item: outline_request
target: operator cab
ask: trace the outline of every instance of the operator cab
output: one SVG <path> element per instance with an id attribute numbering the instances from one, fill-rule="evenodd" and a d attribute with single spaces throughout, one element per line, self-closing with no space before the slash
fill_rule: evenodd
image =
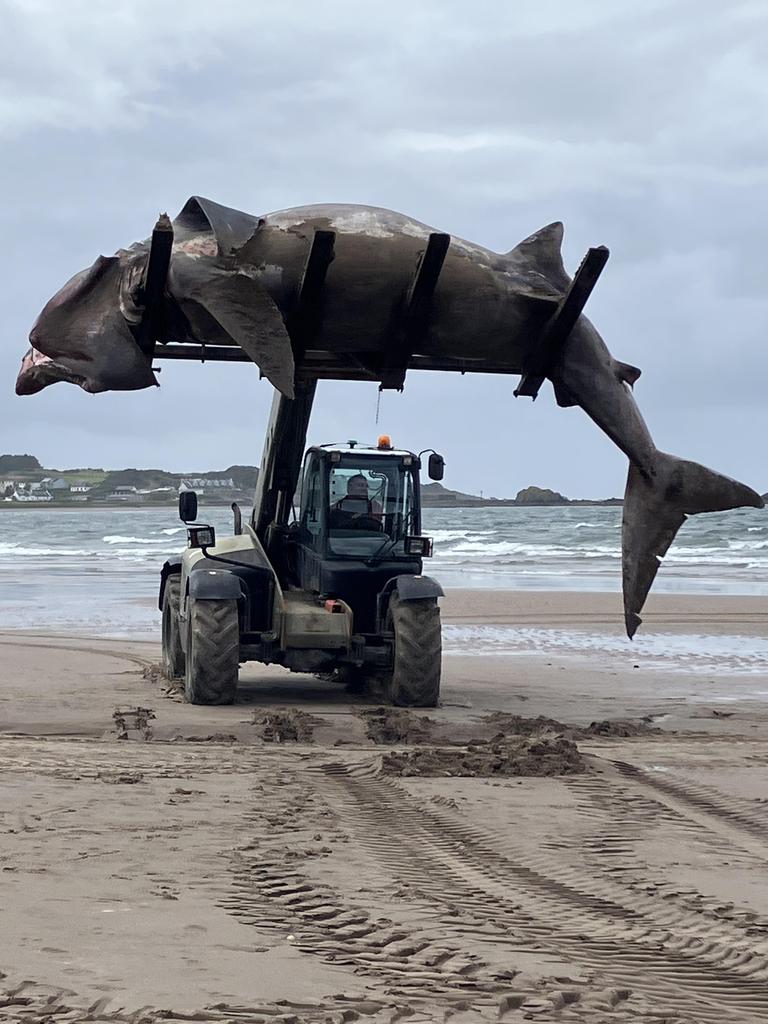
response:
<path id="1" fill-rule="evenodd" d="M 375 632 L 377 596 L 392 578 L 405 574 L 421 575 L 423 558 L 432 554 L 432 539 L 422 536 L 419 479 L 420 457 L 412 452 L 393 448 L 390 438 L 384 434 L 374 447 L 351 441 L 343 445 L 324 445 L 310 448 L 305 455 L 298 522 L 293 530 L 289 566 L 296 585 L 329 598 L 341 598 L 354 610 L 356 632 Z M 430 459 L 430 475 L 442 475 L 442 458 L 433 454 Z"/>

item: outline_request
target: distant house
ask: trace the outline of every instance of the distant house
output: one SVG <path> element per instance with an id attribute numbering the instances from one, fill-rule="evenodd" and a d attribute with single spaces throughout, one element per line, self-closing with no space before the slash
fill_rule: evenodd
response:
<path id="1" fill-rule="evenodd" d="M 205 493 L 205 489 L 234 489 L 235 485 L 232 478 L 222 478 L 218 479 L 210 478 L 189 478 L 187 479 L 182 479 L 179 486 L 179 491 L 190 490 L 194 490 L 200 493 Z"/>
<path id="2" fill-rule="evenodd" d="M 140 500 L 137 488 L 133 486 L 118 486 L 107 496 L 108 500 L 128 502 L 137 502 Z"/>
<path id="3" fill-rule="evenodd" d="M 75 481 L 70 486 L 70 491 L 74 494 L 86 494 L 92 489 L 92 485 L 81 481 Z"/>
<path id="4" fill-rule="evenodd" d="M 47 490 L 56 498 L 64 497 L 70 493 L 70 485 L 66 480 L 59 478 L 51 481 L 47 486 Z"/>
<path id="5" fill-rule="evenodd" d="M 49 502 L 53 500 L 53 495 L 47 491 L 38 489 L 33 492 L 15 491 L 11 498 L 13 502 L 30 503 Z"/>

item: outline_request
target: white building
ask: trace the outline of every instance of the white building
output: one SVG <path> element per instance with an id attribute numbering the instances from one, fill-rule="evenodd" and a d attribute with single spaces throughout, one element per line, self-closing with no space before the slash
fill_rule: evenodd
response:
<path id="1" fill-rule="evenodd" d="M 11 500 L 16 502 L 33 503 L 49 502 L 54 499 L 51 493 L 39 489 L 33 492 L 21 492 L 17 491 L 12 495 Z"/>
<path id="2" fill-rule="evenodd" d="M 206 489 L 212 490 L 217 489 L 235 489 L 234 481 L 230 478 L 189 478 L 187 479 L 182 479 L 179 486 L 179 491 L 194 490 L 200 493 L 204 493 Z"/>
<path id="3" fill-rule="evenodd" d="M 123 486 L 115 487 L 115 490 L 108 495 L 108 500 L 130 502 L 139 502 L 139 496 L 138 489 L 134 486 Z"/>

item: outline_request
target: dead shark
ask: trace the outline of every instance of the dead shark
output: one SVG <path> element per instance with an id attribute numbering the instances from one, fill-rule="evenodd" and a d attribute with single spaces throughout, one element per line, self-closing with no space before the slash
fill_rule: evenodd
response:
<path id="1" fill-rule="evenodd" d="M 424 224 L 390 210 L 354 205 L 314 205 L 254 217 L 193 196 L 173 222 L 172 249 L 163 288 L 158 332 L 148 345 L 139 330 L 146 316 L 145 278 L 152 248 L 149 240 L 135 244 L 77 274 L 47 303 L 34 325 L 16 385 L 17 394 L 32 394 L 61 379 L 93 393 L 146 388 L 158 384 L 151 363 L 171 343 L 241 349 L 282 394 L 292 396 L 296 375 L 312 376 L 312 352 L 352 363 L 363 376 L 384 381 L 394 348 L 403 346 L 398 322 L 417 267 L 436 231 Z M 763 507 L 763 500 L 752 488 L 701 466 L 657 450 L 632 394 L 641 370 L 614 358 L 593 325 L 582 313 L 569 331 L 557 359 L 546 370 L 560 406 L 580 406 L 630 459 L 623 513 L 622 546 L 624 608 L 627 633 L 632 638 L 640 622 L 640 613 L 662 559 L 687 515 L 746 506 Z M 562 223 L 544 227 L 503 255 L 455 237 L 448 241 L 422 330 L 406 349 L 406 365 L 524 374 L 548 323 L 573 283 L 561 259 Z M 333 256 L 323 280 L 321 310 L 313 323 L 309 343 L 298 344 L 291 328 L 314 240 L 323 232 L 335 238 Z M 322 375 L 335 376 L 327 366 Z"/>

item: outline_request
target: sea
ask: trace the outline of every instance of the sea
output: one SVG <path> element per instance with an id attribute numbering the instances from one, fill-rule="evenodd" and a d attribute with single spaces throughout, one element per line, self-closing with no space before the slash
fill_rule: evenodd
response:
<path id="1" fill-rule="evenodd" d="M 0 510 L 0 629 L 50 630 L 109 636 L 159 636 L 159 614 L 156 603 L 160 567 L 165 558 L 183 549 L 186 533 L 173 508 L 26 509 Z M 424 568 L 446 587 L 551 591 L 556 590 L 619 592 L 621 508 L 613 506 L 527 507 L 425 509 L 423 531 L 434 538 L 434 556 Z M 737 636 L 656 635 L 642 631 L 630 649 L 625 637 L 587 632 L 446 625 L 444 636 L 445 653 L 520 654 L 542 651 L 582 652 L 600 655 L 626 649 L 689 671 L 725 669 L 742 672 L 765 672 L 768 665 L 768 638 Z M 685 523 L 663 562 L 653 589 L 658 593 L 768 596 L 768 510 L 743 509 L 693 517 Z M 225 534 L 232 530 L 232 513 L 226 508 L 205 509 L 204 518 Z"/>

